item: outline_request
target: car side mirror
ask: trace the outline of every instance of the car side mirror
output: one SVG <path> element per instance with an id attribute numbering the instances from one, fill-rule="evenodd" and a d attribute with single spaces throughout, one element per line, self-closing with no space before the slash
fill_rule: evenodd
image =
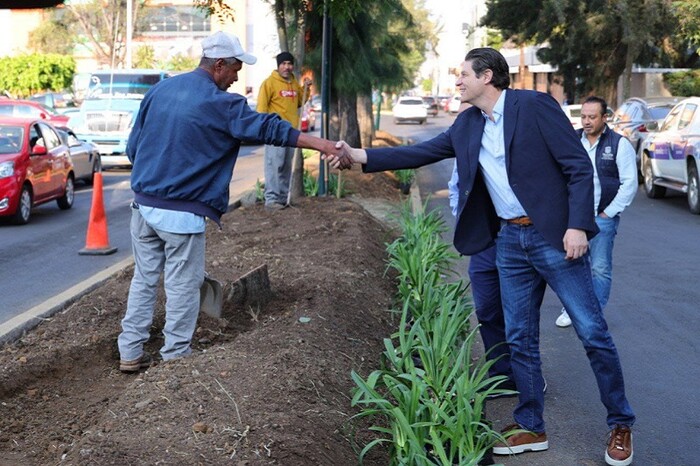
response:
<path id="1" fill-rule="evenodd" d="M 646 124 L 646 126 L 647 130 L 652 131 L 658 131 L 659 127 L 659 125 L 657 121 L 653 121 Z"/>
<path id="2" fill-rule="evenodd" d="M 31 155 L 46 155 L 48 152 L 46 147 L 42 145 L 37 144 L 32 148 L 32 152 Z"/>

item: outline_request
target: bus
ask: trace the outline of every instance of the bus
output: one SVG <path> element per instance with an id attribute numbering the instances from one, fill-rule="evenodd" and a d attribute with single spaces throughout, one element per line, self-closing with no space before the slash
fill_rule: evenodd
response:
<path id="1" fill-rule="evenodd" d="M 73 79 L 73 90 L 77 100 L 81 102 L 87 99 L 124 98 L 141 99 L 152 86 L 172 75 L 168 71 L 154 69 L 135 69 L 131 70 L 103 70 L 76 74 Z"/>

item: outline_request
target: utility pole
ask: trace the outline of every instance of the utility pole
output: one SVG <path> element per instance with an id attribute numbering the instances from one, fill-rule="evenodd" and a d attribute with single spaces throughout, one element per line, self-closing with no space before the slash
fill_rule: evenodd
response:
<path id="1" fill-rule="evenodd" d="M 132 69 L 132 42 L 133 20 L 133 0 L 126 0 L 126 52 L 125 69 Z"/>
<path id="2" fill-rule="evenodd" d="M 328 4 L 330 0 L 324 0 L 322 40 L 322 57 L 321 90 L 322 114 L 321 137 L 327 139 L 329 134 L 330 114 L 329 116 L 330 104 L 330 83 L 331 77 L 330 73 L 331 47 L 331 27 L 332 27 Z M 327 191 L 326 172 L 327 164 L 324 160 L 320 160 L 319 166 L 318 195 L 322 196 L 326 195 Z"/>

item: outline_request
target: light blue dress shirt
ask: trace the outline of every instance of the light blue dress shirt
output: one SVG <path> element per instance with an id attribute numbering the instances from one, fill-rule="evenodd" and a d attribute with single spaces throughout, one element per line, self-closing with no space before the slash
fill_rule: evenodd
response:
<path id="1" fill-rule="evenodd" d="M 509 219 L 528 215 L 527 214 L 515 195 L 509 184 L 506 167 L 504 135 L 504 108 L 506 91 L 503 89 L 493 109 L 494 122 L 482 111 L 485 121 L 485 126 L 481 141 L 481 147 L 479 155 L 479 160 L 486 186 L 498 216 L 503 219 Z"/>
<path id="2" fill-rule="evenodd" d="M 193 213 L 152 207 L 139 205 L 139 211 L 146 222 L 155 229 L 177 234 L 197 234 L 205 232 L 206 224 L 204 217 Z"/>

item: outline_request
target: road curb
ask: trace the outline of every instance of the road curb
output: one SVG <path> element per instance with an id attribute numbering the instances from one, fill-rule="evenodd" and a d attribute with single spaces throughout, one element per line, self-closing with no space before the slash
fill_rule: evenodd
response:
<path id="1" fill-rule="evenodd" d="M 0 325 L 0 345 L 12 342 L 20 338 L 28 331 L 39 325 L 42 321 L 46 320 L 69 306 L 83 296 L 97 288 L 118 272 L 133 264 L 133 258 L 129 257 L 68 289 L 20 314 Z"/>

